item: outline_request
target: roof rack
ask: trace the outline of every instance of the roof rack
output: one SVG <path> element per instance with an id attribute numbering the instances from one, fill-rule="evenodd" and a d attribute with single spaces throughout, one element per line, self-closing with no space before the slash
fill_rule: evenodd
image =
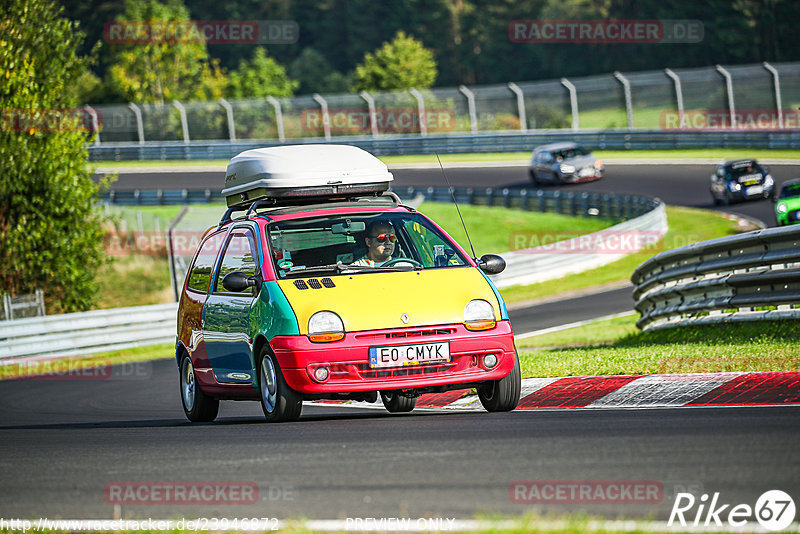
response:
<path id="1" fill-rule="evenodd" d="M 272 214 L 282 214 L 320 209 L 332 209 L 344 207 L 352 207 L 356 205 L 365 206 L 372 204 L 390 204 L 394 206 L 402 206 L 414 212 L 413 208 L 404 205 L 398 195 L 392 191 L 383 191 L 380 195 L 366 196 L 325 197 L 309 198 L 264 198 L 255 200 L 249 204 L 232 206 L 228 208 L 219 223 L 217 229 L 234 220 L 231 214 L 241 211 L 246 211 L 244 216 L 235 220 L 249 220 L 252 215 L 264 217 L 269 217 L 265 213 L 257 213 L 257 209 L 270 208 Z M 317 202 L 309 202 L 313 199 Z"/>

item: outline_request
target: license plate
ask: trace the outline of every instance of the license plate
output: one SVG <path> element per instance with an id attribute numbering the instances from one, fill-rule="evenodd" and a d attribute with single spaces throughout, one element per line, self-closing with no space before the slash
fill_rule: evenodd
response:
<path id="1" fill-rule="evenodd" d="M 751 186 L 746 189 L 746 195 L 750 196 L 751 195 L 755 195 L 763 193 L 763 186 Z"/>
<path id="2" fill-rule="evenodd" d="M 594 176 L 595 172 L 595 169 L 590 167 L 586 167 L 588 168 L 584 168 L 579 171 L 579 176 L 582 177 L 587 177 Z"/>
<path id="3" fill-rule="evenodd" d="M 432 343 L 378 347 L 369 347 L 369 359 L 370 367 L 375 368 L 412 366 L 432 362 L 450 362 L 449 342 Z"/>

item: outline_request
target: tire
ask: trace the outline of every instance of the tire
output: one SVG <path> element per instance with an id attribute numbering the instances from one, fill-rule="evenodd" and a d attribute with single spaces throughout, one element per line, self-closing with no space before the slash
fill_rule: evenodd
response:
<path id="1" fill-rule="evenodd" d="M 510 374 L 500 380 L 492 381 L 478 388 L 478 396 L 481 403 L 488 412 L 504 412 L 514 410 L 519 402 L 521 391 L 521 376 L 519 360 L 515 350 L 515 364 Z"/>
<path id="2" fill-rule="evenodd" d="M 381 392 L 381 399 L 386 409 L 391 413 L 398 413 L 411 412 L 414 408 L 416 404 L 416 397 L 408 397 L 401 395 L 396 392 L 388 391 L 390 392 Z"/>
<path id="3" fill-rule="evenodd" d="M 726 195 L 724 195 L 720 200 L 720 205 L 723 206 L 728 206 L 730 203 L 730 198 Z"/>
<path id="4" fill-rule="evenodd" d="M 198 386 L 191 359 L 188 354 L 184 353 L 181 360 L 179 370 L 179 381 L 182 404 L 186 417 L 193 422 L 212 422 L 216 417 L 219 410 L 219 400 L 215 399 L 204 394 Z"/>
<path id="5" fill-rule="evenodd" d="M 302 410 L 302 395 L 288 386 L 274 357 L 266 346 L 260 352 L 258 367 L 258 381 L 261 405 L 267 422 L 273 423 L 298 421 Z"/>

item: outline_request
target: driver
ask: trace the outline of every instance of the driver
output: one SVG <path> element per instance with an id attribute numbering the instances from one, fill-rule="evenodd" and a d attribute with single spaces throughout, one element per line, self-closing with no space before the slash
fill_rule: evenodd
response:
<path id="1" fill-rule="evenodd" d="M 351 265 L 359 266 L 378 267 L 392 259 L 392 255 L 395 250 L 395 245 L 397 238 L 392 225 L 389 221 L 383 220 L 374 220 L 367 226 L 365 240 L 367 247 L 367 251 L 365 256 L 353 262 Z"/>

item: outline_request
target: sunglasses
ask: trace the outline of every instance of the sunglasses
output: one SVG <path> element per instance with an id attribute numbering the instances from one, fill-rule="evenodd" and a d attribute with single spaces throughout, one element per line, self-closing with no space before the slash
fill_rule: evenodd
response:
<path id="1" fill-rule="evenodd" d="M 380 242 L 389 242 L 393 243 L 396 242 L 397 238 L 395 234 L 389 234 L 383 233 L 376 236 L 371 236 L 372 239 L 376 239 Z"/>

